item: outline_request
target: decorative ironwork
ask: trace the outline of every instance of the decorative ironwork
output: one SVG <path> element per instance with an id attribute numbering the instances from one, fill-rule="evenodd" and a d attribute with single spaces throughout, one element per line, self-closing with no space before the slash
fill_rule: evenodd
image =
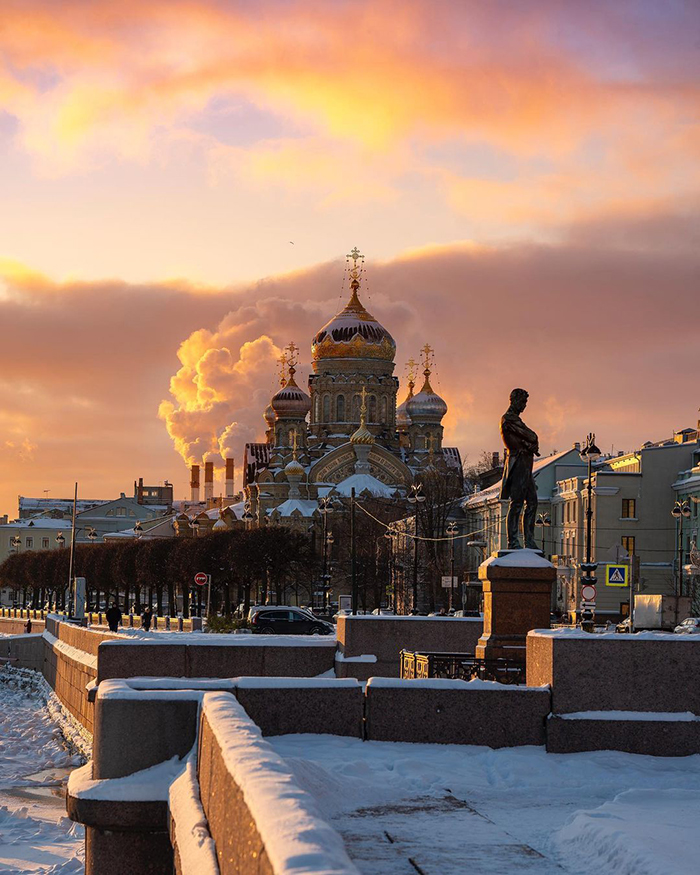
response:
<path id="1" fill-rule="evenodd" d="M 458 679 L 468 681 L 475 679 L 495 681 L 502 684 L 515 685 L 525 684 L 525 664 L 521 661 L 506 659 L 479 659 L 472 654 L 435 652 L 423 653 L 401 650 L 401 677 L 405 679 L 426 678 L 437 678 Z"/>

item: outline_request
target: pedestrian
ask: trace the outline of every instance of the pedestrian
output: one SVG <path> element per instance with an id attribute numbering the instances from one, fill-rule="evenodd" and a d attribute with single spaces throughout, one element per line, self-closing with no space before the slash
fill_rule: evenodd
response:
<path id="1" fill-rule="evenodd" d="M 146 605 L 142 611 L 141 620 L 143 630 L 150 631 L 151 624 L 153 615 L 152 610 L 150 605 Z"/>
<path id="2" fill-rule="evenodd" d="M 31 634 L 32 626 L 31 618 L 27 618 L 27 622 L 25 625 L 25 633 L 27 634 Z"/>
<path id="3" fill-rule="evenodd" d="M 112 601 L 110 608 L 106 612 L 106 618 L 111 632 L 118 632 L 118 627 L 122 622 L 122 614 L 115 601 Z"/>

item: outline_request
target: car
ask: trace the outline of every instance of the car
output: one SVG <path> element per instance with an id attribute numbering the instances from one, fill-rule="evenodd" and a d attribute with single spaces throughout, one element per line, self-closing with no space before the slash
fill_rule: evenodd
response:
<path id="1" fill-rule="evenodd" d="M 372 611 L 372 615 L 379 616 L 389 615 L 394 616 L 396 612 L 392 609 L 388 608 L 376 608 Z"/>
<path id="2" fill-rule="evenodd" d="M 630 617 L 626 617 L 626 618 L 616 625 L 616 633 L 630 633 L 630 625 L 631 627 Z"/>
<path id="3" fill-rule="evenodd" d="M 675 627 L 674 632 L 678 634 L 700 634 L 700 618 L 690 617 L 682 621 L 679 625 Z"/>
<path id="4" fill-rule="evenodd" d="M 252 631 L 259 634 L 326 635 L 336 632 L 333 624 L 314 616 L 308 612 L 299 608 L 280 606 L 269 606 L 255 611 L 250 620 Z"/>

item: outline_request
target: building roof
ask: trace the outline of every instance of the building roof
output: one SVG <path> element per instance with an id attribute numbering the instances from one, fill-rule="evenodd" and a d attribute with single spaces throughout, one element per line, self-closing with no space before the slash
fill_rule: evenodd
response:
<path id="1" fill-rule="evenodd" d="M 358 497 L 362 492 L 367 491 L 376 496 L 389 498 L 393 497 L 396 491 L 396 487 L 388 486 L 369 474 L 353 474 L 335 486 L 335 491 L 339 494 L 345 496 L 350 496 L 353 487 L 355 492 Z"/>
<path id="2" fill-rule="evenodd" d="M 318 510 L 318 505 L 315 500 L 299 499 L 288 499 L 275 508 L 268 510 L 268 516 L 278 512 L 282 517 L 290 517 L 297 510 L 303 517 L 312 517 Z"/>
<path id="3" fill-rule="evenodd" d="M 475 493 L 467 497 L 462 503 L 463 508 L 472 507 L 489 501 L 495 498 L 500 494 L 503 479 L 502 477 L 499 481 L 486 489 Z M 536 479 L 541 472 L 550 465 L 560 461 L 572 451 L 570 448 L 566 450 L 535 460 L 533 467 L 533 475 Z"/>

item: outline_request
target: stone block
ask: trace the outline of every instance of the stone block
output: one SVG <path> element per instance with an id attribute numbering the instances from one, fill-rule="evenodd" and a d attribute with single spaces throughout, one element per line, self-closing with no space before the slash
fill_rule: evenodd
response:
<path id="1" fill-rule="evenodd" d="M 700 684 L 688 680 L 700 677 L 700 637 L 647 632 L 637 635 L 589 634 L 575 630 L 539 630 L 529 635 L 527 641 L 527 684 L 533 686 L 550 685 L 552 692 L 552 711 L 557 714 L 585 711 L 628 711 L 677 712 L 688 711 L 700 716 Z"/>
<path id="2" fill-rule="evenodd" d="M 400 677 L 400 653 L 402 649 L 431 652 L 474 653 L 477 642 L 482 632 L 483 624 L 481 618 L 467 618 L 357 615 L 358 616 L 339 616 L 337 628 L 338 651 L 346 658 L 372 656 L 376 658 L 371 676 Z M 341 671 L 348 672 L 353 671 L 346 666 Z"/>
<path id="3" fill-rule="evenodd" d="M 118 778 L 145 769 L 176 756 L 184 757 L 195 743 L 199 697 L 168 699 L 166 692 L 152 693 L 142 697 L 112 698 L 99 692 L 94 706 L 93 779 Z"/>
<path id="4" fill-rule="evenodd" d="M 183 647 L 186 652 L 186 668 L 183 676 L 201 678 L 209 677 L 214 678 L 230 678 L 244 675 L 259 676 L 263 674 L 264 647 L 228 645 L 223 644 L 200 644 Z"/>
<path id="5" fill-rule="evenodd" d="M 136 832 L 124 833 L 88 827 L 86 831 L 85 875 L 130 875 L 173 875 L 173 854 L 168 832 L 151 833 L 147 832 Z"/>
<path id="6" fill-rule="evenodd" d="M 482 745 L 494 748 L 527 745 L 541 745 L 545 743 L 545 720 L 550 712 L 549 690 L 500 685 L 492 682 L 433 679 L 400 680 L 373 678 L 367 684 L 365 708 L 367 740 Z"/>
<path id="7" fill-rule="evenodd" d="M 700 718 L 690 719 L 672 719 L 668 713 L 664 714 L 665 719 L 648 719 L 648 711 L 642 719 L 632 719 L 634 712 L 621 719 L 621 712 L 612 712 L 607 716 L 602 712 L 594 712 L 596 717 L 574 718 L 554 714 L 549 717 L 546 728 L 548 752 L 559 753 L 599 750 L 614 750 L 643 755 L 677 757 L 688 756 L 700 753 Z"/>
<path id="8" fill-rule="evenodd" d="M 329 734 L 344 736 L 363 737 L 363 693 L 361 685 L 353 680 L 344 680 L 305 678 L 236 678 L 236 697 L 248 715 L 259 727 L 263 735 L 267 736 L 294 733 Z"/>
<path id="9" fill-rule="evenodd" d="M 271 645 L 263 647 L 263 667 L 261 675 L 271 677 L 313 677 L 333 669 L 336 645 L 331 637 L 312 645 L 278 646 Z"/>
<path id="10" fill-rule="evenodd" d="M 186 677 L 186 646 L 178 644 L 164 644 L 133 642 L 116 642 L 106 641 L 99 644 L 98 653 L 98 682 L 111 678 L 124 678 L 142 676 Z"/>

